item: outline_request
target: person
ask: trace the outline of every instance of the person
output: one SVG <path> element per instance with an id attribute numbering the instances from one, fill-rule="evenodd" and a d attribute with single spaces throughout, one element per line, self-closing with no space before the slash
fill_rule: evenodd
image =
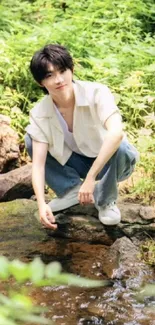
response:
<path id="1" fill-rule="evenodd" d="M 117 183 L 129 177 L 133 171 L 138 157 L 138 153 L 135 147 L 129 143 L 123 131 L 121 115 L 110 89 L 105 85 L 96 82 L 86 81 L 74 80 L 73 75 L 74 68 L 73 59 L 69 52 L 64 46 L 56 44 L 49 44 L 35 53 L 31 59 L 30 70 L 35 80 L 46 94 L 34 107 L 30 112 L 30 122 L 26 129 L 25 143 L 29 154 L 32 158 L 32 183 L 37 199 L 41 223 L 46 227 L 53 229 L 57 228 L 55 217 L 53 213 L 70 207 L 77 204 L 94 204 L 97 209 L 100 222 L 106 225 L 115 225 L 119 223 L 121 219 L 121 214 L 116 204 L 118 194 Z M 49 204 L 45 204 L 44 191 L 45 180 L 49 187 L 58 195 Z"/>

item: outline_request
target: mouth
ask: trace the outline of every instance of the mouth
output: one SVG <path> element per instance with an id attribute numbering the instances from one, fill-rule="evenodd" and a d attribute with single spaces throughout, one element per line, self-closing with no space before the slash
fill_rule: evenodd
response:
<path id="1" fill-rule="evenodd" d="M 56 89 L 60 89 L 65 87 L 67 85 L 65 84 L 66 85 L 61 85 L 57 87 L 56 88 Z"/>

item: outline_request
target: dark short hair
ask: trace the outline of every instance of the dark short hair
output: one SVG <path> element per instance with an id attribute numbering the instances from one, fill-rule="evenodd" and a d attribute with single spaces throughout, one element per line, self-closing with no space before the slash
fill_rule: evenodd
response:
<path id="1" fill-rule="evenodd" d="M 49 44 L 44 47 L 38 51 L 34 53 L 30 63 L 30 70 L 34 78 L 37 82 L 41 84 L 42 80 L 45 78 L 48 73 L 48 67 L 49 63 L 50 63 L 59 70 L 62 71 L 69 69 L 73 72 L 73 66 L 74 68 L 73 60 L 70 54 L 67 49 L 63 46 L 58 44 Z M 43 87 L 44 92 L 47 93 L 49 92 L 44 88 Z"/>

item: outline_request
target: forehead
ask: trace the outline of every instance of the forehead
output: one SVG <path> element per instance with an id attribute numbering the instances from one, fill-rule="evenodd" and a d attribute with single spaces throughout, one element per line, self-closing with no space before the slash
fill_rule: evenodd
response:
<path id="1" fill-rule="evenodd" d="M 48 71 L 52 72 L 58 69 L 57 68 L 57 67 L 50 63 L 47 65 L 47 67 Z"/>

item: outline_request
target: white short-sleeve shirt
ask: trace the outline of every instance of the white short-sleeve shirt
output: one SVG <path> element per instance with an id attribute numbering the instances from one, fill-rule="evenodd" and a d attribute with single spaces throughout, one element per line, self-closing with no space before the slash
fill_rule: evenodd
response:
<path id="1" fill-rule="evenodd" d="M 99 83 L 94 82 L 80 81 L 78 80 L 73 83 L 75 98 L 74 116 L 73 125 L 73 136 L 78 149 L 83 155 L 90 157 L 96 157 L 99 153 L 101 147 L 103 143 L 107 131 L 104 126 L 107 119 L 116 112 L 120 114 L 113 95 L 108 87 Z M 63 165 L 67 162 L 72 153 L 72 149 L 67 145 L 62 127 L 56 111 L 54 105 L 53 101 L 50 95 L 47 95 L 37 103 L 30 113 L 30 123 L 27 127 L 26 130 L 35 141 L 48 143 L 48 149 L 52 156 Z"/>

